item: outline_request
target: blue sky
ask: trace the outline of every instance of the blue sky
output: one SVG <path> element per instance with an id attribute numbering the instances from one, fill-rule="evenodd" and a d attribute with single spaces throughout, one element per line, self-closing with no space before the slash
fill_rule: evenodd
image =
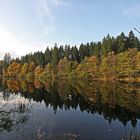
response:
<path id="1" fill-rule="evenodd" d="M 0 58 L 2 58 L 5 52 L 10 52 L 12 56 L 17 57 L 33 51 L 42 50 L 43 52 L 48 45 L 52 47 L 54 43 L 58 43 L 58 45 L 65 44 L 77 45 L 83 42 L 85 43 L 91 41 L 100 41 L 105 36 L 109 33 L 111 36 L 115 36 L 123 32 L 127 34 L 131 30 L 135 27 L 140 29 L 140 0 L 78 0 L 0 0 Z M 136 36 L 140 37 L 140 35 L 135 32 Z"/>

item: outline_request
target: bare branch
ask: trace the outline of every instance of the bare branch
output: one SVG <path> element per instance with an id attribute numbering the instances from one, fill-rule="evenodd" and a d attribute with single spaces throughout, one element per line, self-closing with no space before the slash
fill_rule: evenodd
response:
<path id="1" fill-rule="evenodd" d="M 139 34 L 140 32 L 140 31 L 135 28 L 133 29 L 136 30 Z"/>

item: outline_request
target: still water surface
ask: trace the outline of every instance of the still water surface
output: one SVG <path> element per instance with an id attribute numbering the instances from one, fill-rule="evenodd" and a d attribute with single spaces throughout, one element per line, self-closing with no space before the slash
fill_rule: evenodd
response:
<path id="1" fill-rule="evenodd" d="M 135 83 L 128 83 L 108 82 L 78 81 L 74 82 L 62 81 L 49 82 L 42 85 L 36 79 L 34 82 L 28 83 L 25 81 L 19 82 L 15 80 L 6 80 L 0 82 L 0 140 L 68 140 L 120 140 L 139 139 L 140 137 L 140 85 Z"/>

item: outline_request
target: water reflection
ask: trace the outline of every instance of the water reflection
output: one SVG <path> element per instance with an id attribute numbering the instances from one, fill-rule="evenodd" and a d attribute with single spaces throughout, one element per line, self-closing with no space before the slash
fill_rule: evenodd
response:
<path id="1" fill-rule="evenodd" d="M 30 110 L 27 103 L 24 98 L 20 98 L 20 101 L 19 99 L 17 103 L 17 96 L 16 99 L 14 94 L 12 95 L 7 92 L 1 92 L 0 97 L 1 95 L 0 110 L 0 132 L 6 131 L 7 132 L 8 132 L 16 128 L 17 130 L 18 128 L 18 124 L 20 124 L 25 123 L 28 119 L 29 115 L 27 114 L 31 111 Z M 3 101 L 2 99 L 3 97 Z"/>
<path id="2" fill-rule="evenodd" d="M 86 112 L 90 114 L 98 114 L 104 117 L 105 120 L 110 124 L 115 121 L 118 121 L 122 123 L 124 127 L 130 122 L 134 129 L 134 131 L 129 134 L 131 138 L 135 134 L 135 129 L 137 126 L 137 122 L 140 117 L 140 88 L 138 84 L 134 83 L 112 82 L 92 81 L 77 81 L 79 80 L 73 82 L 69 81 L 60 81 L 48 82 L 43 85 L 37 80 L 35 78 L 34 82 L 27 83 L 27 81 L 20 82 L 15 80 L 11 80 L 1 81 L 0 85 L 1 97 L 1 105 L 9 101 L 12 96 L 16 96 L 14 100 L 9 102 L 9 104 L 4 107 L 1 111 L 0 116 L 0 131 L 8 131 L 12 130 L 13 126 L 19 124 L 25 123 L 29 118 L 29 114 L 31 106 L 29 103 L 32 101 L 41 103 L 44 102 L 47 109 L 50 105 L 53 109 L 54 113 L 57 113 L 58 110 L 66 110 L 75 109 L 79 108 L 81 112 Z"/>

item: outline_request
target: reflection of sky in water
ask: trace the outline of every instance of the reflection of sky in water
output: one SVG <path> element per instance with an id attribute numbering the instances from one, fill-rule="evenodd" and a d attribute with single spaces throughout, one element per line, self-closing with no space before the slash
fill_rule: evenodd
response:
<path id="1" fill-rule="evenodd" d="M 9 94 L 7 99 L 5 101 L 3 98 L 3 94 L 5 93 L 0 92 L 0 104 L 2 105 L 6 103 L 8 102 L 6 101 L 11 100 L 7 103 L 9 104 L 18 104 L 20 102 L 24 102 L 25 104 L 29 102 L 28 100 L 23 97 L 19 96 L 21 95 Z"/>
<path id="2" fill-rule="evenodd" d="M 96 113 L 94 115 L 86 113 L 87 112 L 81 112 L 79 108 L 75 109 L 71 109 L 68 111 L 58 109 L 56 113 L 54 113 L 53 108 L 49 106 L 47 109 L 43 101 L 40 105 L 40 103 L 36 103 L 32 102 L 30 106 L 30 111 L 28 115 L 27 120 L 23 123 L 16 125 L 12 130 L 7 133 L 6 132 L 2 132 L 0 136 L 0 139 L 5 139 L 9 140 L 13 139 L 21 139 L 19 140 L 32 139 L 62 139 L 92 139 L 99 140 L 103 138 L 107 140 L 110 139 L 116 140 L 120 139 L 126 134 L 131 131 L 132 131 L 132 128 L 131 123 L 127 123 L 126 128 L 122 125 L 122 123 L 117 120 L 114 121 L 110 124 L 105 120 L 103 116 Z M 15 114 L 15 115 L 19 115 L 20 114 Z M 139 129 L 139 127 L 136 128 Z"/>

